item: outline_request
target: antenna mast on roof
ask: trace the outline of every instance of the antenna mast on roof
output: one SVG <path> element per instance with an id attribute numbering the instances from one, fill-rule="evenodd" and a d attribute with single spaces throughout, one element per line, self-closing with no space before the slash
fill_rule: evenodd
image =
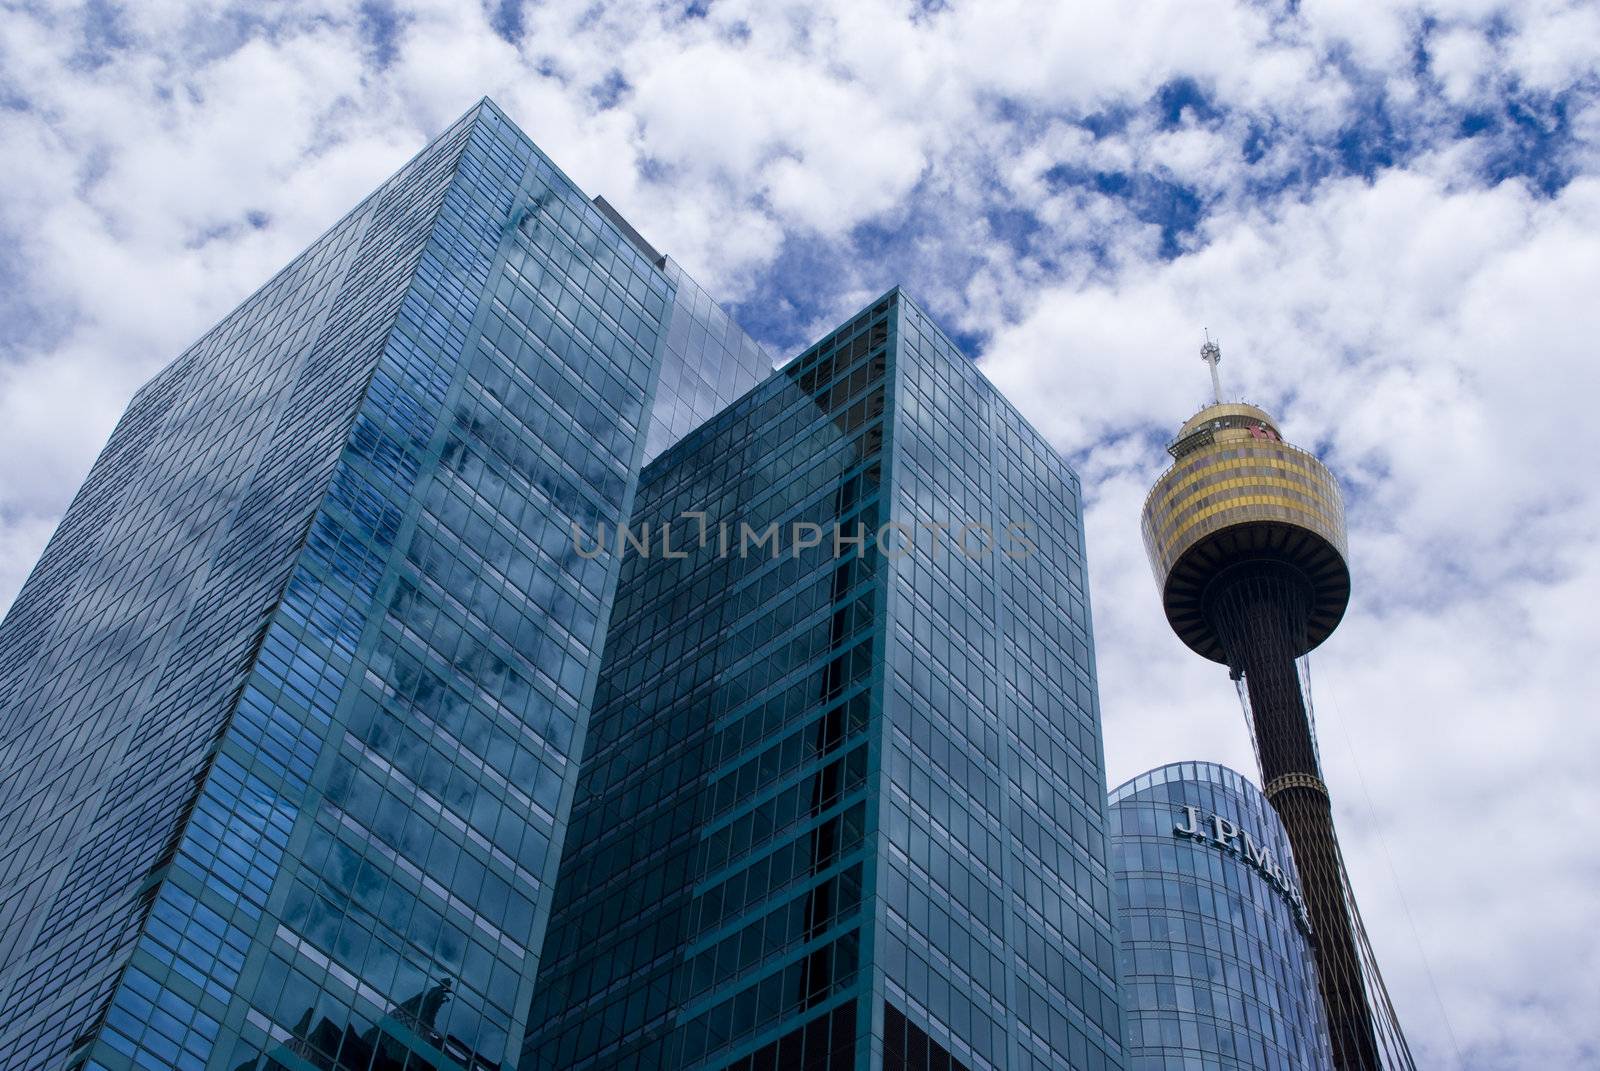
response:
<path id="1" fill-rule="evenodd" d="M 1210 339 L 1208 330 L 1205 330 L 1205 340 L 1200 351 L 1202 359 L 1209 366 L 1216 403 L 1221 404 L 1222 400 L 1218 367 L 1221 357 L 1220 347 L 1218 343 Z"/>

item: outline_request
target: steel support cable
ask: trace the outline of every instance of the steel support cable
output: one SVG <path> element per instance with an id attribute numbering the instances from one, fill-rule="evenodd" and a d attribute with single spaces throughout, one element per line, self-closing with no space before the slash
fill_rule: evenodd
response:
<path id="1" fill-rule="evenodd" d="M 1459 1063 L 1465 1061 L 1418 932 L 1389 850 L 1380 830 L 1376 828 L 1375 811 L 1354 744 L 1342 718 L 1338 718 L 1340 729 L 1349 751 L 1369 814 L 1373 817 L 1375 831 L 1420 956 L 1435 1002 L 1438 1006 L 1453 1050 Z M 1347 892 L 1365 950 L 1365 956 L 1383 1003 L 1388 1025 L 1397 1038 L 1397 1047 L 1403 1054 L 1403 1062 L 1393 1066 L 1404 1068 L 1415 1068 L 1408 1043 L 1400 1025 L 1366 933 L 1364 924 L 1354 900 L 1353 889 L 1346 874 L 1344 878 Z M 1335 714 L 1340 714 L 1336 695 L 1332 695 Z"/>
<path id="2" fill-rule="evenodd" d="M 1383 1066 L 1394 1071 L 1415 1071 L 1415 1064 L 1369 938 L 1343 858 L 1342 847 L 1337 850 L 1340 883 L 1346 908 L 1356 937 L 1363 982 L 1373 1014 L 1374 1031 L 1380 1046 Z M 1303 656 L 1298 662 L 1302 691 L 1315 750 L 1316 746 L 1316 718 L 1309 656 Z M 1340 726 L 1353 760 L 1370 815 L 1373 811 L 1371 800 L 1352 742 L 1341 720 Z M 1398 890 L 1398 879 L 1390 859 L 1390 869 Z M 1433 980 L 1424 955 L 1424 963 L 1431 984 Z M 1401 898 L 1409 921 L 1410 915 L 1402 894 Z M 1373 994 L 1378 1002 L 1376 1008 L 1370 1004 Z M 1386 859 L 1389 851 L 1383 845 Z M 1458 1061 L 1461 1052 L 1456 1045 Z M 1434 991 L 1436 1001 L 1438 997 L 1436 985 Z M 1452 1030 L 1451 1039 L 1454 1047 L 1455 1041 Z M 1333 832 L 1337 845 L 1337 830 Z"/>
<path id="3" fill-rule="evenodd" d="M 1332 837 L 1325 795 L 1305 788 L 1278 792 L 1273 800 L 1288 829 L 1313 920 L 1322 920 L 1321 931 L 1312 933 L 1317 945 L 1319 978 L 1329 1016 L 1329 1029 L 1340 1068 L 1378 1068 L 1377 1044 L 1363 976 L 1358 943 L 1351 924 L 1345 890 L 1340 879 L 1342 867 L 1336 840 Z"/>
<path id="4" fill-rule="evenodd" d="M 1399 1071 L 1414 1071 L 1415 1063 L 1404 1035 L 1373 950 L 1340 852 L 1340 879 L 1347 909 L 1351 917 L 1361 959 L 1361 966 L 1368 991 L 1376 996 L 1374 1020 L 1387 1055 L 1382 1066 Z"/>

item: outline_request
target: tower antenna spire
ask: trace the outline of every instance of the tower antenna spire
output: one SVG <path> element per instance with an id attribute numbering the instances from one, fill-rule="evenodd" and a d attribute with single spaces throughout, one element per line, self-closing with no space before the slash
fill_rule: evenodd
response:
<path id="1" fill-rule="evenodd" d="M 1222 404 L 1222 398 L 1218 368 L 1221 358 L 1220 344 L 1210 339 L 1208 329 L 1203 329 L 1205 333 L 1205 340 L 1200 351 L 1202 359 L 1208 364 L 1212 381 L 1215 403 Z"/>

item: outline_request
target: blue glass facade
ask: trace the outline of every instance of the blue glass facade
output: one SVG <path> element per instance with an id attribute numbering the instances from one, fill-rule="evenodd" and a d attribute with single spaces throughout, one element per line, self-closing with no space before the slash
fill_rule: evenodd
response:
<path id="1" fill-rule="evenodd" d="M 662 256 L 658 263 L 671 285 L 673 307 L 662 342 L 659 379 L 653 394 L 643 460 L 647 464 L 694 428 L 718 412 L 770 373 L 773 361 L 670 256 Z"/>
<path id="2" fill-rule="evenodd" d="M 662 447 L 769 372 L 767 360 L 670 262 L 647 255 L 486 100 L 137 394 L 0 630 L 0 1068 L 509 1068 L 521 1040 L 614 590 L 617 555 L 579 556 L 571 530 L 628 517 L 648 437 Z M 677 363 L 716 365 L 717 387 L 701 390 Z M 670 405 L 651 408 L 661 383 L 672 385 Z"/>
<path id="3" fill-rule="evenodd" d="M 641 477 L 522 1064 L 532 1068 L 1114 1068 L 1122 1066 L 1102 765 L 1077 478 L 912 302 L 893 290 L 655 460 Z"/>
<path id="4" fill-rule="evenodd" d="M 1121 968 L 1129 1071 L 1189 1071 L 1193 1069 L 1320 1071 L 1333 1065 L 1310 942 L 1311 937 L 1288 839 L 1275 810 L 1256 787 L 1232 769 L 1199 761 L 1159 767 L 1126 783 L 1110 794 L 1114 865 L 1121 918 Z"/>

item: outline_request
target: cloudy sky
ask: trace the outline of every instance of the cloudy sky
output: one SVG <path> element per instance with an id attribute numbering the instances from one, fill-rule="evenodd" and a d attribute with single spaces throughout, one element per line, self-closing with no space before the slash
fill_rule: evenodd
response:
<path id="1" fill-rule="evenodd" d="M 1165 629 L 1138 537 L 1138 510 L 1170 432 L 1206 398 L 1201 328 L 1222 339 L 1224 391 L 1273 408 L 1289 438 L 1319 451 L 1346 482 L 1356 596 L 1342 629 L 1313 659 L 1321 744 L 1353 877 L 1379 954 L 1422 1067 L 1549 1068 L 1600 1064 L 1599 658 L 1600 514 L 1593 421 L 1600 385 L 1600 5 L 1544 0 L 1387 5 L 1371 1 L 907 4 L 867 0 L 607 6 L 580 2 L 253 4 L 97 0 L 79 7 L 0 3 L 0 608 L 8 605 L 131 392 L 482 94 L 491 95 L 590 193 L 603 193 L 784 356 L 897 281 L 920 298 L 1084 475 L 1108 757 L 1113 783 L 1172 758 L 1211 758 L 1252 769 L 1248 740 L 1226 672 L 1188 655 Z"/>

